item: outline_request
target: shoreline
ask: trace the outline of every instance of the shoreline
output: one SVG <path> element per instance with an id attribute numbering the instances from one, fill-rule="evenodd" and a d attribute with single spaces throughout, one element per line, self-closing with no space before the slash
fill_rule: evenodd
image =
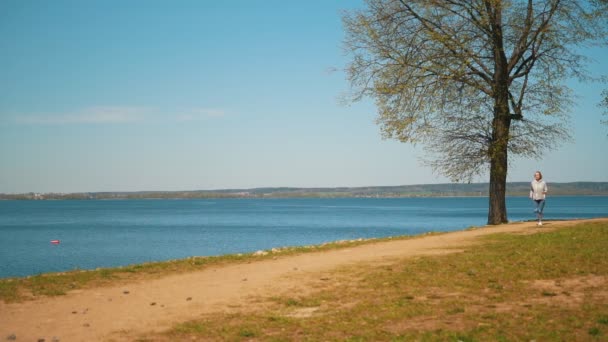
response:
<path id="1" fill-rule="evenodd" d="M 240 258 L 258 258 L 269 255 L 278 257 L 293 253 L 302 253 L 321 252 L 324 248 L 337 249 L 375 243 L 379 243 L 394 240 L 404 240 L 428 236 L 452 233 L 474 229 L 490 228 L 521 223 L 534 223 L 537 219 L 529 219 L 521 221 L 511 221 L 505 224 L 494 226 L 490 225 L 478 226 L 473 226 L 451 231 L 430 231 L 414 235 L 399 235 L 382 237 L 362 238 L 329 241 L 318 244 L 307 245 L 275 246 L 268 249 L 262 249 L 254 251 L 246 252 L 199 256 L 188 256 L 188 257 L 137 263 L 106 267 L 99 267 L 83 269 L 75 269 L 60 271 L 39 273 L 21 276 L 16 276 L 0 277 L 0 282 L 7 281 L 17 281 L 39 277 L 47 277 L 110 271 L 119 271 L 118 272 L 134 268 L 167 264 L 187 262 L 193 260 L 216 260 Z M 554 219 L 544 220 L 544 222 L 572 222 L 601 219 L 608 219 L 608 215 L 604 217 Z"/>
<path id="2" fill-rule="evenodd" d="M 56 199 L 202 199 L 245 198 L 394 198 L 427 197 L 488 197 L 489 183 L 449 183 L 373 186 L 337 187 L 262 187 L 238 189 L 183 190 L 103 191 L 59 192 L 42 192 L 0 193 L 0 199 L 26 199 L 33 200 Z M 575 181 L 573 182 L 551 182 L 551 196 L 608 196 L 608 182 L 596 181 Z M 530 186 L 529 181 L 513 181 L 507 183 L 507 196 L 527 196 Z"/>
<path id="3" fill-rule="evenodd" d="M 416 194 L 394 195 L 326 195 L 285 195 L 233 196 L 213 196 L 191 197 L 90 197 L 74 197 L 71 195 L 62 195 L 58 197 L 34 198 L 26 196 L 22 196 L 22 194 L 12 195 L 0 194 L 0 196 L 4 195 L 8 197 L 0 197 L 0 201 L 96 201 L 119 200 L 129 201 L 130 200 L 232 200 L 236 199 L 249 200 L 257 200 L 298 199 L 397 199 L 420 198 L 490 198 L 487 194 L 480 195 L 472 194 Z M 595 194 L 585 193 L 552 193 L 550 197 L 608 197 L 608 192 Z M 521 193 L 507 194 L 506 198 L 527 198 L 529 194 Z"/>
<path id="4" fill-rule="evenodd" d="M 382 241 L 371 241 L 354 246 L 288 255 L 268 256 L 206 266 L 198 270 L 173 274 L 159 274 L 154 278 L 140 280 L 110 282 L 104 286 L 73 290 L 61 296 L 51 297 L 42 296 L 29 301 L 14 303 L 0 302 L 0 321 L 5 322 L 0 328 L 0 336 L 14 335 L 20 340 L 51 339 L 55 336 L 65 341 L 110 340 L 118 341 L 129 340 L 141 333 L 162 331 L 180 322 L 184 322 L 204 314 L 223 313 L 254 306 L 257 298 L 264 298 L 282 293 L 306 292 L 311 283 L 323 282 L 332 272 L 361 264 L 381 265 L 387 262 L 415 257 L 438 255 L 461 252 L 479 242 L 480 237 L 497 234 L 536 234 L 587 222 L 608 222 L 608 218 L 560 221 L 547 221 L 541 229 L 528 221 L 495 226 L 484 226 L 437 234 L 418 235 L 404 239 L 393 239 Z"/>

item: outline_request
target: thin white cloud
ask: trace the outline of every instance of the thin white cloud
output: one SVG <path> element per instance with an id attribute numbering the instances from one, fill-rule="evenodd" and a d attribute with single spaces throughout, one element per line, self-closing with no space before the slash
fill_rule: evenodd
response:
<path id="1" fill-rule="evenodd" d="M 20 124 L 49 125 L 84 124 L 110 124 L 133 123 L 144 121 L 147 115 L 148 109 L 140 107 L 90 107 L 77 112 L 66 114 L 52 114 L 48 113 L 42 114 L 25 114 L 16 116 L 15 121 Z"/>
<path id="2" fill-rule="evenodd" d="M 86 123 L 127 123 L 144 121 L 149 110 L 145 108 L 135 107 L 94 107 L 96 108 L 91 108 L 84 112 L 85 115 L 80 118 Z"/>
<path id="3" fill-rule="evenodd" d="M 188 122 L 196 122 L 205 121 L 211 119 L 224 117 L 226 114 L 225 110 L 210 108 L 191 108 L 181 109 L 176 111 L 167 109 L 161 110 L 157 108 L 143 107 L 115 106 L 100 106 L 98 107 L 91 107 L 69 113 L 61 113 L 21 114 L 11 115 L 13 122 L 22 125 L 63 125 L 86 124 L 94 125 L 101 124 L 124 124 L 150 122 L 155 123 Z M 166 114 L 173 112 L 178 114 Z"/>
<path id="4" fill-rule="evenodd" d="M 220 109 L 198 108 L 192 108 L 190 109 L 184 110 L 181 114 L 177 115 L 177 121 L 182 122 L 200 121 L 207 120 L 213 118 L 218 118 L 226 116 L 226 111 Z"/>

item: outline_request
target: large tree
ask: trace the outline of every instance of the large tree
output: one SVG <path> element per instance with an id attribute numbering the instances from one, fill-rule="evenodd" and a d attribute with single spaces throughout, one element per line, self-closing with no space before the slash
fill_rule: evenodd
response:
<path id="1" fill-rule="evenodd" d="M 607 27 L 608 1 L 540 0 L 367 0 L 364 9 L 346 13 L 343 18 L 346 34 L 345 45 L 352 58 L 347 70 L 352 89 L 352 100 L 370 97 L 375 100 L 379 114 L 377 121 L 384 136 L 405 142 L 422 144 L 428 152 L 426 161 L 436 171 L 455 181 L 468 181 L 489 171 L 489 203 L 488 224 L 507 223 L 507 214 L 505 196 L 509 156 L 541 157 L 542 152 L 555 147 L 568 138 L 568 109 L 573 97 L 565 82 L 570 77 L 587 78 L 585 57 L 579 54 L 577 48 L 591 42 L 605 43 Z"/>

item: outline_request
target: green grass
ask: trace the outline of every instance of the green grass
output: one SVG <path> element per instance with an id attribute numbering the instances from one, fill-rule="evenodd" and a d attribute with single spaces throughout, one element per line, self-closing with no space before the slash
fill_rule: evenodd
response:
<path id="1" fill-rule="evenodd" d="M 164 334 L 152 336 L 155 341 L 189 340 L 306 341 L 582 341 L 602 341 L 608 336 L 608 309 L 606 279 L 608 272 L 608 223 L 584 223 L 550 232 L 528 235 L 497 234 L 487 238 L 486 243 L 472 247 L 465 252 L 448 255 L 410 258 L 380 266 L 363 264 L 337 270 L 331 277 L 332 281 L 316 284 L 311 294 L 299 296 L 293 294 L 268 298 L 264 309 L 226 314 L 216 314 L 179 325 Z M 293 311 L 308 307 L 317 309 L 307 317 L 290 316 Z"/>

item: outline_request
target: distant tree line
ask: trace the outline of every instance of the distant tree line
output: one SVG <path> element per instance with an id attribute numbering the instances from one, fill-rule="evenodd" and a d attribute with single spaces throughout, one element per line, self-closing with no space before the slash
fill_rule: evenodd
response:
<path id="1" fill-rule="evenodd" d="M 198 199 L 263 198 L 384 198 L 413 197 L 444 197 L 465 196 L 486 197 L 489 189 L 489 183 L 472 183 L 468 184 L 456 183 L 431 184 L 396 186 L 361 187 L 320 188 L 266 188 L 211 190 L 185 191 L 152 191 L 130 192 L 94 192 L 72 193 L 40 193 L 0 194 L 0 200 L 122 200 L 145 199 Z M 550 183 L 550 196 L 585 195 L 597 195 L 608 196 L 608 182 L 573 182 L 569 183 Z M 509 182 L 507 186 L 507 196 L 528 196 L 529 182 Z"/>

